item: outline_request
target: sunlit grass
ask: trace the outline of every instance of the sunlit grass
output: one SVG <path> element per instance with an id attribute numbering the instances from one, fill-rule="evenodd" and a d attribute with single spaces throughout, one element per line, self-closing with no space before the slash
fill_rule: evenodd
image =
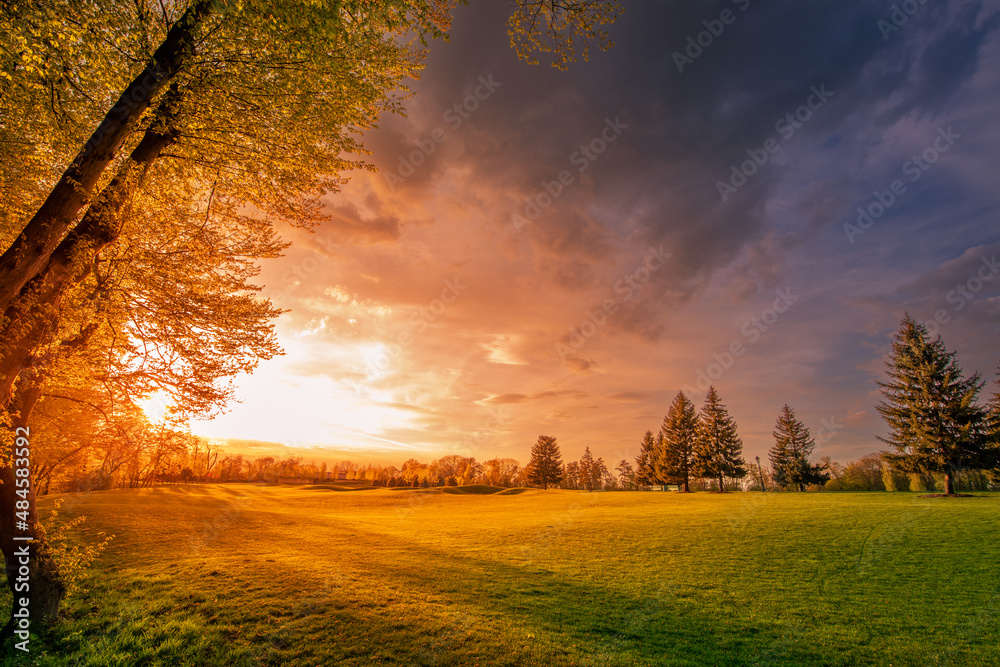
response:
<path id="1" fill-rule="evenodd" d="M 377 489 L 347 493 L 321 488 L 192 485 L 137 491 L 112 491 L 67 498 L 64 514 L 87 513 L 89 529 L 117 535 L 85 584 L 91 591 L 70 601 L 64 621 L 51 635 L 37 640 L 31 663 L 45 665 L 979 665 L 1000 665 L 1000 493 L 965 499 L 923 499 L 914 494 L 715 494 L 590 493 L 529 490 L 519 494 L 449 493 L 436 489 Z"/>

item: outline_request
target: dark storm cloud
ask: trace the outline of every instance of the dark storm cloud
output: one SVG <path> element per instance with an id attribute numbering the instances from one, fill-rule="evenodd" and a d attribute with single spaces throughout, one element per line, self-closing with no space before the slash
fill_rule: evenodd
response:
<path id="1" fill-rule="evenodd" d="M 796 147 L 818 146 L 812 159 L 823 160 L 825 151 L 849 146 L 854 160 L 861 160 L 878 131 L 908 114 L 935 116 L 947 107 L 953 94 L 977 69 L 982 42 L 996 26 L 996 13 L 983 20 L 983 3 L 964 3 L 961 7 L 925 5 L 886 41 L 877 23 L 889 15 L 884 2 L 840 4 L 785 2 L 632 3 L 614 30 L 616 47 L 562 73 L 516 62 L 499 27 L 502 11 L 488 3 L 458 10 L 452 44 L 433 50 L 416 115 L 425 136 L 438 126 L 451 135 L 403 187 L 421 187 L 449 158 L 463 161 L 479 181 L 510 192 L 508 211 L 498 211 L 493 224 L 506 225 L 511 213 L 524 214 L 524 199 L 538 194 L 564 170 L 572 172 L 575 182 L 524 233 L 524 240 L 571 287 L 590 285 L 601 263 L 624 238 L 669 243 L 677 260 L 654 278 L 654 284 L 674 286 L 669 298 L 687 297 L 714 272 L 737 260 L 746 246 L 760 241 L 768 228 L 767 203 L 788 169 L 775 160 Z M 799 206 L 812 209 L 798 234 L 813 234 L 837 215 L 837 202 L 849 192 L 835 166 L 824 183 L 814 185 L 800 197 Z M 724 203 L 716 185 L 773 136 L 782 148 Z M 454 133 L 443 119 L 449 108 L 469 97 L 482 76 L 491 76 L 502 85 Z M 619 118 L 629 128 L 580 174 L 571 160 L 582 144 L 599 137 L 606 118 Z M 736 18 L 680 73 L 672 54 L 680 52 L 725 10 Z M 775 122 L 805 104 L 815 86 L 834 94 L 803 126 L 787 138 L 775 130 Z M 384 153 L 393 157 L 388 169 L 417 144 L 398 141 Z M 745 274 L 750 288 L 735 291 L 752 295 L 758 276 Z M 760 276 L 761 285 L 774 285 L 774 277 Z"/>

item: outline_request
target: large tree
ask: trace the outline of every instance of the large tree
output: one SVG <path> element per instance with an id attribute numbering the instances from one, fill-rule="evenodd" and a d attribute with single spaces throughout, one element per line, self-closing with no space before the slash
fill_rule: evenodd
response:
<path id="1" fill-rule="evenodd" d="M 683 492 L 689 492 L 692 461 L 696 444 L 698 419 L 695 404 L 680 391 L 671 405 L 660 429 L 659 445 L 653 458 L 653 466 L 657 476 L 663 482 L 681 485 Z"/>
<path id="2" fill-rule="evenodd" d="M 564 473 L 560 450 L 555 437 L 540 435 L 536 443 L 532 448 L 530 461 L 527 468 L 529 482 L 535 485 L 540 485 L 547 490 L 548 486 L 558 484 L 562 481 Z"/>
<path id="3" fill-rule="evenodd" d="M 894 451 L 882 453 L 883 459 L 896 469 L 911 473 L 938 473 L 944 475 L 946 495 L 954 495 L 954 475 L 962 469 L 992 469 L 998 465 L 998 447 L 990 443 L 987 412 L 976 400 L 984 384 L 978 372 L 967 378 L 957 361 L 955 352 L 947 350 L 940 336 L 932 342 L 926 328 L 907 314 L 894 335 L 886 365 L 887 381 L 877 381 L 884 398 L 876 407 L 889 427 L 888 437 L 878 439 L 890 446 Z"/>
<path id="4" fill-rule="evenodd" d="M 774 433 L 775 443 L 770 450 L 769 457 L 772 468 L 772 480 L 782 488 L 791 485 L 803 492 L 806 485 L 826 483 L 830 475 L 824 472 L 825 466 L 821 464 L 812 464 L 808 461 L 816 444 L 805 424 L 798 420 L 789 405 L 785 404 L 777 419 Z"/>
<path id="5" fill-rule="evenodd" d="M 715 386 L 710 386 L 698 418 L 697 435 L 692 470 L 697 477 L 717 479 L 720 493 L 725 491 L 724 480 L 728 478 L 743 478 L 748 472 L 742 455 L 743 443 L 738 434 L 736 424 L 721 401 Z"/>

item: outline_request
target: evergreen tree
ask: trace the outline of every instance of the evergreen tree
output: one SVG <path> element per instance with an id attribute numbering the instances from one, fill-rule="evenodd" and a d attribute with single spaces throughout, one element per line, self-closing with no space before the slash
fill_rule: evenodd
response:
<path id="1" fill-rule="evenodd" d="M 829 478 L 829 474 L 825 473 L 823 464 L 810 464 L 809 458 L 815 447 L 815 442 L 806 426 L 796 418 L 793 410 L 786 403 L 777 419 L 774 433 L 775 443 L 769 453 L 772 470 L 772 478 L 775 483 L 783 487 L 790 485 L 797 487 L 799 491 L 804 491 L 805 485 L 825 483 Z"/>
<path id="2" fill-rule="evenodd" d="M 643 440 L 640 446 L 640 452 L 636 460 L 636 481 L 638 485 L 643 486 L 656 484 L 657 480 L 653 462 L 657 445 L 656 439 L 651 431 L 647 431 L 644 435 Z"/>
<path id="3" fill-rule="evenodd" d="M 718 480 L 720 493 L 724 491 L 724 478 L 742 478 L 748 473 L 742 456 L 743 444 L 737 433 L 737 426 L 720 399 L 714 386 L 710 386 L 703 406 L 698 418 L 697 433 L 693 459 L 692 472 L 696 476 Z"/>
<path id="4" fill-rule="evenodd" d="M 549 484 L 558 484 L 563 478 L 563 469 L 560 451 L 555 437 L 540 435 L 531 452 L 531 459 L 528 466 L 528 478 L 531 483 L 537 485 L 542 485 L 546 490 Z"/>
<path id="5" fill-rule="evenodd" d="M 883 459 L 896 469 L 908 473 L 943 473 L 945 481 L 945 495 L 954 494 L 954 476 L 958 471 L 968 468 L 991 469 L 998 464 L 997 447 L 990 444 L 988 412 L 976 402 L 983 383 L 978 372 L 966 379 L 956 359 L 956 353 L 948 351 L 940 337 L 931 342 L 926 327 L 915 321 L 907 313 L 894 336 L 889 358 L 886 362 L 888 381 L 877 383 L 885 399 L 876 406 L 889 427 L 888 438 L 878 437 L 896 451 L 882 453 Z"/>
<path id="6" fill-rule="evenodd" d="M 685 493 L 690 491 L 689 480 L 697 433 L 697 414 L 695 405 L 680 391 L 670 407 L 661 427 L 660 434 L 660 446 L 656 449 L 653 465 L 657 478 L 663 482 L 681 485 Z"/>

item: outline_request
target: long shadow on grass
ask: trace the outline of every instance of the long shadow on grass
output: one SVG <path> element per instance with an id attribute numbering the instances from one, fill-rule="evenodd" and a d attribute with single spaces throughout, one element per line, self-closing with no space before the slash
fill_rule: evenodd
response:
<path id="1" fill-rule="evenodd" d="M 378 546 L 351 554 L 353 567 L 361 571 L 369 584 L 417 599 L 433 598 L 435 610 L 448 625 L 423 645 L 432 649 L 419 664 L 451 664 L 449 656 L 469 628 L 480 627 L 484 619 L 506 632 L 505 640 L 517 643 L 520 650 L 538 643 L 544 650 L 529 663 L 517 662 L 513 664 L 559 664 L 612 665 L 775 665 L 840 664 L 828 652 L 820 655 L 804 639 L 805 629 L 714 616 L 698 609 L 693 589 L 667 581 L 656 582 L 644 596 L 629 595 L 532 564 L 517 565 L 460 554 L 370 530 L 361 542 Z M 364 530 L 354 525 L 353 533 Z"/>

